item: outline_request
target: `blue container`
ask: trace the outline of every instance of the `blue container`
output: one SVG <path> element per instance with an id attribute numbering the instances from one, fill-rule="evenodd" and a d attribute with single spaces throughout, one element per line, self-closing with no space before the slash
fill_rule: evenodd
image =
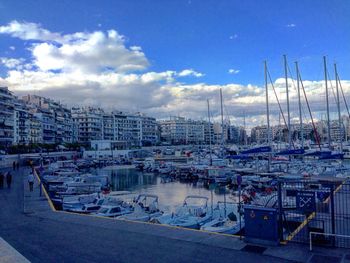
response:
<path id="1" fill-rule="evenodd" d="M 246 205 L 248 206 L 244 206 L 245 233 L 245 242 L 264 244 L 271 245 L 279 245 L 278 220 L 278 216 L 277 209 L 272 208 L 268 208 Z"/>

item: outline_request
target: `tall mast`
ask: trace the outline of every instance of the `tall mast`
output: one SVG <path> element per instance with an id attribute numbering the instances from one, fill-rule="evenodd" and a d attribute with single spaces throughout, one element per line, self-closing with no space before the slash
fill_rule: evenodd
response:
<path id="1" fill-rule="evenodd" d="M 267 63 L 268 62 L 264 61 L 264 68 L 265 78 L 265 82 L 266 106 L 267 125 L 267 140 L 269 146 L 271 144 L 270 123 L 270 118 L 269 103 L 268 88 L 267 71 Z"/>
<path id="2" fill-rule="evenodd" d="M 339 125 L 340 143 L 340 148 L 341 152 L 343 151 L 343 147 L 342 142 L 343 139 L 342 124 L 341 118 L 340 105 L 339 91 L 338 80 L 337 75 L 338 77 L 337 68 L 336 64 L 334 64 L 335 77 L 336 81 L 336 91 L 337 99 L 338 117 Z"/>
<path id="3" fill-rule="evenodd" d="M 222 90 L 220 87 L 220 95 L 221 111 L 221 143 L 223 149 L 224 146 L 224 124 L 223 109 L 223 103 Z"/>
<path id="4" fill-rule="evenodd" d="M 243 133 L 244 137 L 244 145 L 247 145 L 247 141 L 246 126 L 246 122 L 245 109 L 244 112 L 244 117 L 243 121 L 244 129 L 244 135 Z"/>
<path id="5" fill-rule="evenodd" d="M 300 78 L 299 71 L 298 62 L 295 62 L 297 78 L 297 87 L 298 99 L 299 115 L 300 127 L 301 143 L 301 147 L 303 150 L 304 146 L 304 141 L 303 126 L 302 111 L 301 104 L 300 87 Z"/>
<path id="6" fill-rule="evenodd" d="M 323 57 L 324 65 L 324 70 L 325 82 L 326 94 L 326 98 L 327 116 L 327 122 L 328 130 L 327 128 L 328 136 L 328 147 L 331 148 L 331 140 L 330 123 L 329 106 L 328 88 L 327 70 L 326 56 Z"/>
<path id="7" fill-rule="evenodd" d="M 265 81 L 266 99 L 266 106 L 267 124 L 267 138 L 268 144 L 271 148 L 271 141 L 270 124 L 270 118 L 269 103 L 268 88 L 268 84 L 267 67 L 267 63 L 268 62 L 264 61 L 264 73 Z M 270 156 L 269 154 L 268 165 L 268 171 L 270 171 L 271 154 Z"/>
<path id="8" fill-rule="evenodd" d="M 287 60 L 286 55 L 283 55 L 284 59 L 284 63 L 285 77 L 286 90 L 287 102 L 287 115 L 288 135 L 288 139 L 289 149 L 291 149 L 291 132 L 290 115 L 289 97 L 288 79 L 288 75 L 287 70 L 288 70 L 287 65 Z"/>
<path id="9" fill-rule="evenodd" d="M 209 143 L 210 159 L 210 167 L 212 164 L 212 157 L 211 142 L 211 128 L 210 113 L 209 103 L 209 99 L 207 99 L 207 104 L 208 118 L 209 138 Z"/>

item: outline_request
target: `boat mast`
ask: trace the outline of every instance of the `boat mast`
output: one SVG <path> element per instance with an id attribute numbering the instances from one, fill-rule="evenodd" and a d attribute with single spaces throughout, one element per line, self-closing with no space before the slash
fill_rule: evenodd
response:
<path id="1" fill-rule="evenodd" d="M 343 152 L 343 148 L 342 141 L 343 140 L 342 123 L 341 119 L 340 104 L 339 91 L 338 80 L 337 76 L 338 76 L 337 70 L 337 66 L 338 65 L 334 64 L 335 77 L 336 81 L 336 91 L 337 99 L 338 117 L 339 125 L 340 143 L 340 151 Z"/>
<path id="2" fill-rule="evenodd" d="M 297 85 L 298 99 L 299 115 L 300 127 L 301 143 L 301 147 L 303 150 L 304 146 L 304 141 L 303 126 L 302 111 L 301 104 L 300 87 L 300 80 L 299 71 L 298 62 L 295 62 L 297 78 Z"/>
<path id="3" fill-rule="evenodd" d="M 327 116 L 327 122 L 328 130 L 327 128 L 328 136 L 328 147 L 331 148 L 331 140 L 330 123 L 329 106 L 328 89 L 327 71 L 326 58 L 326 56 L 323 57 L 324 64 L 324 68 L 325 82 L 326 94 L 326 98 Z"/>
<path id="4" fill-rule="evenodd" d="M 244 135 L 243 133 L 244 137 L 244 145 L 246 146 L 247 145 L 247 141 L 246 126 L 246 122 L 245 109 L 244 111 L 244 117 L 243 121 L 244 129 Z"/>
<path id="5" fill-rule="evenodd" d="M 288 135 L 288 139 L 289 149 L 291 149 L 291 132 L 290 115 L 289 95 L 288 80 L 288 76 L 287 69 L 288 71 L 287 64 L 287 60 L 286 55 L 283 55 L 284 59 L 284 63 L 285 77 L 286 90 L 287 102 L 287 115 Z"/>
<path id="6" fill-rule="evenodd" d="M 224 147 L 224 124 L 223 109 L 223 103 L 222 90 L 220 87 L 220 96 L 221 112 L 221 141 L 222 151 Z"/>
<path id="7" fill-rule="evenodd" d="M 267 63 L 268 62 L 264 61 L 264 71 L 265 81 L 266 99 L 266 106 L 267 124 L 267 138 L 268 144 L 271 148 L 271 141 L 270 124 L 270 118 L 269 103 L 268 88 L 268 84 L 267 67 Z M 270 169 L 271 155 L 269 155 L 268 162 L 268 170 L 270 173 Z"/>
<path id="8" fill-rule="evenodd" d="M 208 120 L 209 136 L 209 143 L 210 159 L 210 166 L 212 166 L 212 157 L 211 142 L 211 128 L 210 113 L 209 103 L 209 99 L 207 99 L 207 106 L 208 116 Z"/>

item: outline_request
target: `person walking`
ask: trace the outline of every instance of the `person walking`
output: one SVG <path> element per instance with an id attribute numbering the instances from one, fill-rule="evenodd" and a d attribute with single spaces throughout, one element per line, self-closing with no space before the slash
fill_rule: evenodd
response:
<path id="1" fill-rule="evenodd" d="M 34 176 L 32 172 L 30 172 L 28 176 L 28 180 L 30 192 L 33 192 L 34 178 Z"/>
<path id="2" fill-rule="evenodd" d="M 17 169 L 16 168 L 16 163 L 17 162 L 13 161 L 13 170 Z"/>
<path id="3" fill-rule="evenodd" d="M 7 188 L 10 189 L 11 187 L 12 179 L 12 175 L 9 171 L 6 176 L 6 178 Z"/>
<path id="4" fill-rule="evenodd" d="M 0 189 L 2 189 L 4 185 L 4 175 L 1 171 L 0 173 Z"/>

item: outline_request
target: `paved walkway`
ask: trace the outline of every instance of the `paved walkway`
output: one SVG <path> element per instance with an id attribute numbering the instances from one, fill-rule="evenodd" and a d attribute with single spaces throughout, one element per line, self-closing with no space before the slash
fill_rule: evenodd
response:
<path id="1" fill-rule="evenodd" d="M 260 262 L 317 262 L 317 257 L 319 253 L 324 260 L 329 255 L 333 256 L 330 262 L 345 262 L 345 251 L 335 250 L 318 250 L 316 254 L 308 252 L 308 247 L 292 245 L 276 247 L 265 247 L 258 253 L 246 252 L 247 248 L 245 243 L 234 237 L 168 227 L 151 224 L 137 223 L 97 217 L 77 215 L 61 212 L 53 212 L 45 198 L 39 196 L 39 189 L 37 183 L 34 188 L 34 192 L 29 193 L 25 178 L 27 171 L 21 170 L 14 178 L 13 189 L 0 192 L 0 235 L 26 258 L 32 262 L 169 262 Z"/>

